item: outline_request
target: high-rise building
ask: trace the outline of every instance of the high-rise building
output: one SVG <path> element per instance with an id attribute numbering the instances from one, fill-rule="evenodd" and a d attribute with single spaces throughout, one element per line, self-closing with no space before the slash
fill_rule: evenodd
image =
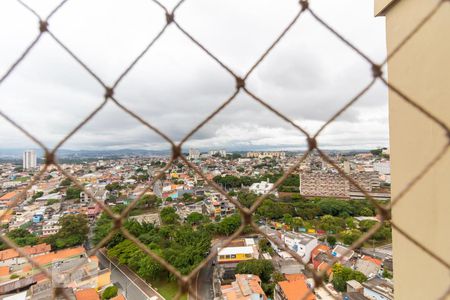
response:
<path id="1" fill-rule="evenodd" d="M 23 154 L 23 169 L 25 170 L 32 169 L 37 167 L 37 161 L 36 152 L 33 150 L 25 150 Z"/>
<path id="2" fill-rule="evenodd" d="M 192 148 L 190 148 L 189 151 L 189 157 L 187 158 L 192 159 L 199 159 L 200 157 L 200 150 Z"/>

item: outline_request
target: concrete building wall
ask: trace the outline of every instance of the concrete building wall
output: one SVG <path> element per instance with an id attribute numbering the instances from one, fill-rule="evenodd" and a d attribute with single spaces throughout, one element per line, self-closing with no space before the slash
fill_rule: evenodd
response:
<path id="1" fill-rule="evenodd" d="M 388 64 L 389 81 L 443 121 L 449 126 L 450 120 L 450 4 L 447 0 L 436 14 Z M 393 209 L 392 213 L 394 222 L 412 236 L 445 260 L 450 262 L 450 241 L 449 237 L 450 219 L 450 156 L 448 150 L 445 156 Z M 393 92 L 389 92 L 391 169 L 393 198 L 424 168 L 448 141 L 443 130 L 400 98 Z M 394 270 L 395 278 L 395 299 L 436 299 L 444 294 L 450 283 L 449 270 L 394 230 L 393 237 Z M 375 0 L 376 14 L 380 14 L 380 9 L 385 8 L 381 14 L 386 16 L 387 40 L 388 53 L 394 49 L 414 27 L 440 0 L 403 0 L 397 1 Z"/>

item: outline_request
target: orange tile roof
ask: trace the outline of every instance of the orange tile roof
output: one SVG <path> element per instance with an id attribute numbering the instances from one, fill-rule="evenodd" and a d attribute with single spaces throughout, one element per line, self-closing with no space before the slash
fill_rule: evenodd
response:
<path id="1" fill-rule="evenodd" d="M 31 255 L 33 255 L 47 252 L 51 251 L 51 245 L 44 243 L 39 244 L 34 246 L 26 246 L 22 248 L 26 254 Z"/>
<path id="2" fill-rule="evenodd" d="M 309 292 L 309 289 L 304 280 L 302 279 L 303 280 L 284 281 L 278 282 L 278 284 L 282 290 L 287 300 L 296 300 L 300 299 L 311 300 L 315 300 L 316 298 L 314 294 L 311 294 L 306 297 L 306 299 L 304 298 L 305 294 Z"/>
<path id="3" fill-rule="evenodd" d="M 26 264 L 22 269 L 23 272 L 28 272 L 32 270 L 32 268 L 31 264 Z"/>
<path id="4" fill-rule="evenodd" d="M 74 256 L 79 255 L 86 253 L 86 250 L 82 247 L 76 247 L 78 248 L 74 248 L 66 249 L 35 257 L 34 258 L 35 262 L 44 265 L 51 263 L 53 261 L 66 259 Z"/>
<path id="5" fill-rule="evenodd" d="M 317 271 L 321 271 L 326 270 L 329 266 L 329 264 L 325 262 L 323 262 L 317 267 Z M 326 271 L 329 276 L 332 272 L 332 268 L 330 268 Z"/>
<path id="6" fill-rule="evenodd" d="M 378 265 L 379 266 L 381 266 L 382 262 L 381 260 L 368 256 L 363 256 L 362 259 L 368 261 L 370 261 Z"/>
<path id="7" fill-rule="evenodd" d="M 322 252 L 328 252 L 332 250 L 328 246 L 321 244 L 320 244 L 314 248 L 311 253 L 312 260 L 316 256 Z"/>
<path id="8" fill-rule="evenodd" d="M 26 246 L 21 248 L 25 253 L 29 255 L 33 255 L 48 252 L 51 250 L 51 246 L 45 243 L 44 243 L 33 246 Z M 9 259 L 16 258 L 21 256 L 16 249 L 7 249 L 6 250 L 0 251 L 0 261 L 8 260 Z"/>
<path id="9" fill-rule="evenodd" d="M 9 267 L 7 266 L 1 266 L 0 269 L 0 277 L 6 276 L 9 275 Z"/>
<path id="10" fill-rule="evenodd" d="M 110 299 L 111 300 L 126 300 L 126 298 L 121 294 L 119 295 L 117 295 L 117 296 Z"/>
<path id="11" fill-rule="evenodd" d="M 244 293 L 246 290 L 245 286 L 249 287 L 252 293 L 256 293 L 263 296 L 263 299 L 267 299 L 265 294 L 260 285 L 261 280 L 257 275 L 245 274 L 236 274 L 236 281 L 229 285 L 225 285 L 221 286 L 222 293 L 226 296 L 227 300 L 251 300 L 251 294 Z"/>
<path id="12" fill-rule="evenodd" d="M 0 201 L 6 201 L 10 200 L 19 194 L 19 192 L 15 191 L 11 191 L 13 192 L 9 192 L 1 197 L 0 196 Z"/>
<path id="13" fill-rule="evenodd" d="M 37 282 L 40 283 L 40 282 L 49 281 L 49 280 L 45 274 L 43 273 L 39 273 L 34 276 L 34 277 Z"/>
<path id="14" fill-rule="evenodd" d="M 95 289 L 93 288 L 89 288 L 87 289 L 86 289 L 75 292 L 75 296 L 77 300 L 98 300 L 100 299 Z"/>
<path id="15" fill-rule="evenodd" d="M 302 280 L 306 280 L 306 276 L 304 274 L 298 273 L 296 274 L 284 274 L 284 276 L 288 282 L 289 281 Z"/>
<path id="16" fill-rule="evenodd" d="M 7 250 L 0 251 L 0 261 L 2 261 L 14 258 L 19 257 L 19 256 L 18 252 L 14 249 L 5 249 Z"/>

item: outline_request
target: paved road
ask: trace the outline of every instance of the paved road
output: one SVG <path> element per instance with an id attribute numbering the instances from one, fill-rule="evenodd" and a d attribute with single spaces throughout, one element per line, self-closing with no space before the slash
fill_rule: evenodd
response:
<path id="1" fill-rule="evenodd" d="M 197 299 L 212 300 L 214 299 L 213 292 L 212 280 L 213 275 L 212 269 L 213 271 L 212 261 L 209 262 L 209 263 L 205 265 L 205 267 L 201 269 L 198 275 L 194 284 L 195 288 L 196 286 Z M 194 297 L 190 297 L 191 300 Z"/>
<path id="2" fill-rule="evenodd" d="M 107 267 L 111 269 L 111 282 L 120 284 L 120 289 L 127 299 L 132 300 L 143 300 L 147 299 L 158 300 L 164 300 L 164 298 L 160 295 L 153 289 L 143 280 L 132 271 L 125 266 L 118 265 L 107 257 L 106 256 L 103 249 L 101 249 L 96 253 L 100 263 L 103 267 Z"/>
<path id="3" fill-rule="evenodd" d="M 198 297 L 196 298 L 203 300 L 214 300 L 213 281 L 213 262 L 215 259 L 207 263 L 204 268 L 202 268 L 194 282 L 195 289 L 197 293 Z M 219 247 L 220 247 L 222 243 L 225 238 L 221 239 L 217 239 L 212 242 L 211 252 L 215 251 Z M 191 300 L 194 297 L 190 297 Z"/>

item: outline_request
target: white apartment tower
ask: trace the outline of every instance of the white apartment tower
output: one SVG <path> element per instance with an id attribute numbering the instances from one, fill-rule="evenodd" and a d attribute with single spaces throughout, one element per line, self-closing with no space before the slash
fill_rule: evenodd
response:
<path id="1" fill-rule="evenodd" d="M 200 150 L 192 148 L 190 148 L 189 151 L 189 157 L 187 158 L 192 159 L 199 159 L 200 157 Z"/>
<path id="2" fill-rule="evenodd" d="M 37 161 L 36 152 L 33 150 L 25 150 L 23 154 L 23 169 L 25 170 L 32 169 L 37 167 Z"/>

